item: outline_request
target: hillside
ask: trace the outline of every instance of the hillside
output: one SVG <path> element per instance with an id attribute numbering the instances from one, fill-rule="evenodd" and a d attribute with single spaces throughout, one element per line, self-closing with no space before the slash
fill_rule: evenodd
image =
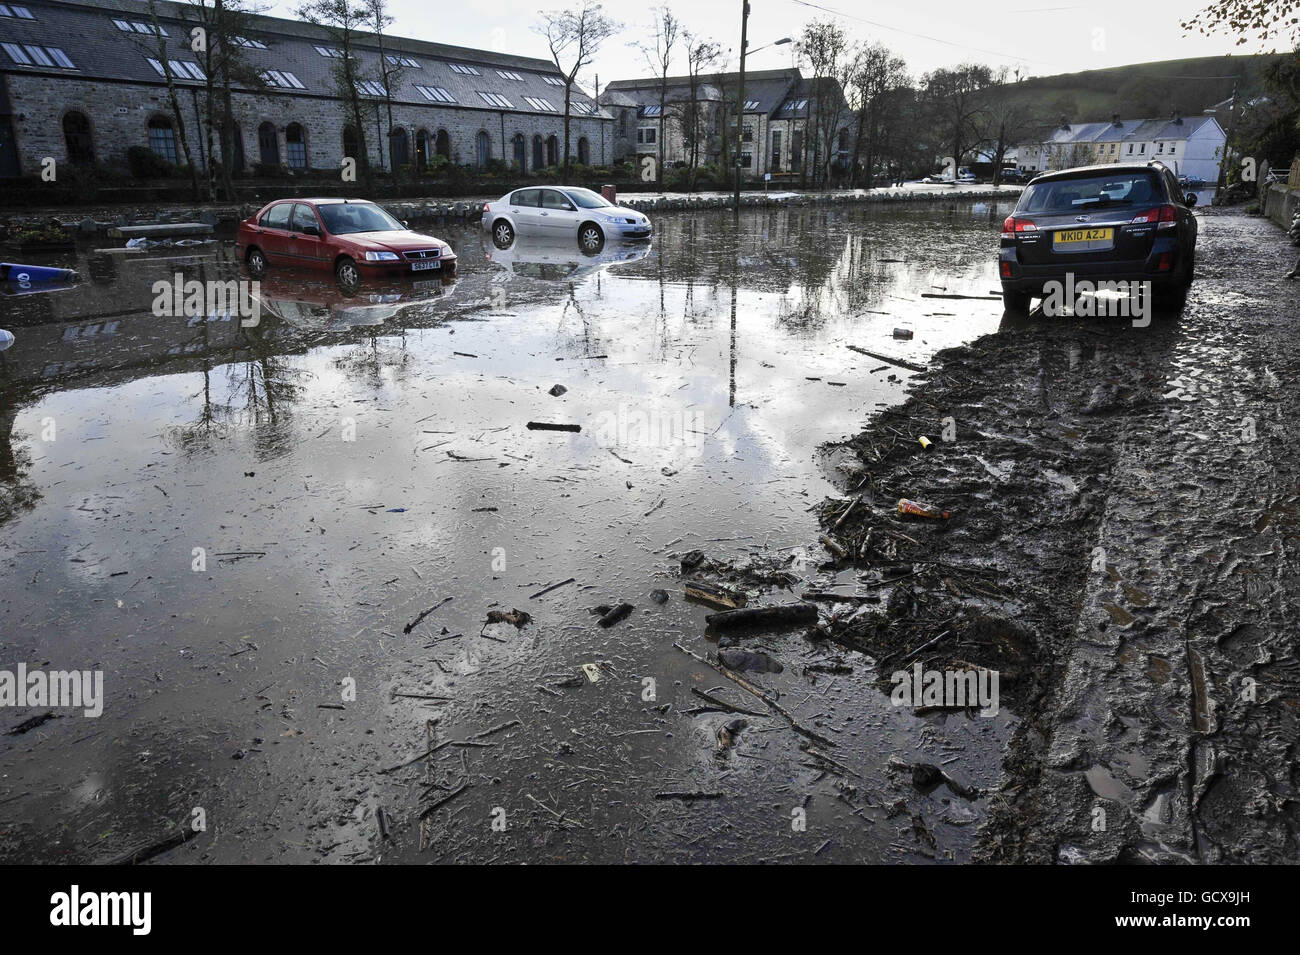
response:
<path id="1" fill-rule="evenodd" d="M 1269 65 L 1286 54 L 1202 57 L 1144 63 L 1072 73 L 1030 78 L 1004 88 L 1009 99 L 1029 102 L 1035 111 L 1051 122 L 1064 115 L 1070 122 L 1106 121 L 1116 112 L 1126 117 L 1162 116 L 1174 110 L 1186 114 L 1196 114 L 1232 96 L 1234 77 L 1239 79 L 1238 96 L 1246 100 L 1264 91 L 1263 74 Z"/>

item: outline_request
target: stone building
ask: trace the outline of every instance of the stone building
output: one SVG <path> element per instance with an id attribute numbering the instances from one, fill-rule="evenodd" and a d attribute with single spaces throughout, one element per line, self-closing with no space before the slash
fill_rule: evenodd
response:
<path id="1" fill-rule="evenodd" d="M 727 149 L 734 149 L 737 73 L 701 74 L 693 89 L 690 76 L 667 77 L 661 112 L 661 80 L 654 77 L 609 82 L 599 97 L 602 107 L 613 116 L 613 156 L 616 161 L 639 156 L 655 156 L 671 167 L 690 163 L 693 136 L 699 138 L 699 164 L 719 162 L 723 155 L 724 112 L 729 139 Z M 799 175 L 807 164 L 816 164 L 823 144 L 811 142 L 817 108 L 816 81 L 806 80 L 797 68 L 746 72 L 745 78 L 741 164 L 749 178 L 761 178 L 764 173 Z M 822 125 L 834 123 L 834 159 L 847 166 L 851 150 L 853 117 L 835 80 L 824 80 L 827 107 L 822 114 Z"/>
<path id="2" fill-rule="evenodd" d="M 295 171 L 340 169 L 343 157 L 359 155 L 363 143 L 373 168 L 424 167 L 442 157 L 454 164 L 480 168 L 498 159 L 529 173 L 562 163 L 564 89 L 562 76 L 550 61 L 384 35 L 384 56 L 400 70 L 387 97 L 380 83 L 379 38 L 358 34 L 353 52 L 362 78 L 363 130 L 359 138 L 344 107 L 334 69 L 341 54 L 325 29 L 309 23 L 256 15 L 240 43 L 245 61 L 261 80 L 235 86 L 235 170 L 281 166 Z M 0 177 L 39 174 L 48 156 L 58 164 L 120 163 L 131 146 L 146 146 L 167 161 L 184 162 L 148 4 L 140 0 L 27 0 L 0 3 Z M 198 23 L 187 4 L 157 0 L 169 68 L 180 98 L 186 136 L 194 162 L 206 168 L 205 106 L 208 87 L 203 54 L 191 51 L 191 31 Z M 612 117 L 576 86 L 571 95 L 570 152 L 574 161 L 598 166 L 610 162 Z"/>

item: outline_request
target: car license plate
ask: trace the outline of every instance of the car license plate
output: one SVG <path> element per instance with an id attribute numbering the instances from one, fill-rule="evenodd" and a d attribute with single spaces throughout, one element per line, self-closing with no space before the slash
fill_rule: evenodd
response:
<path id="1" fill-rule="evenodd" d="M 1055 235 L 1055 245 L 1064 245 L 1087 242 L 1108 241 L 1113 240 L 1113 228 L 1094 228 L 1092 229 L 1082 229 L 1058 231 Z"/>
<path id="2" fill-rule="evenodd" d="M 440 268 L 442 260 L 436 259 L 430 260 L 416 260 L 411 262 L 412 271 L 436 270 Z"/>

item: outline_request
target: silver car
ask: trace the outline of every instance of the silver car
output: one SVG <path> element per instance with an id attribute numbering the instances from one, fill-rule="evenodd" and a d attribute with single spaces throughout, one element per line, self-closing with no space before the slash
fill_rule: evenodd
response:
<path id="1" fill-rule="evenodd" d="M 653 231 L 648 217 L 634 210 L 615 205 L 589 189 L 565 186 L 539 186 L 518 189 L 486 205 L 482 219 L 482 227 L 490 231 L 494 244 L 499 248 L 509 248 L 517 234 L 529 234 L 577 241 L 579 248 L 587 254 L 599 252 L 607 240 L 649 240 Z"/>

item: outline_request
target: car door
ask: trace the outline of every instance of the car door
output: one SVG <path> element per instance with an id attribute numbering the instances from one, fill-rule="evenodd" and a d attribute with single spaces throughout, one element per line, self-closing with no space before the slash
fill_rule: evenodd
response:
<path id="1" fill-rule="evenodd" d="M 580 223 L 577 209 L 561 191 L 551 188 L 542 188 L 541 193 L 541 208 L 540 212 L 543 234 L 553 237 L 576 237 L 578 227 Z"/>
<path id="2" fill-rule="evenodd" d="M 298 264 L 314 267 L 320 267 L 324 264 L 328 264 L 328 248 L 322 234 L 322 228 L 313 207 L 306 203 L 295 203 L 290 217 L 290 254 Z"/>
<path id="3" fill-rule="evenodd" d="M 282 265 L 291 264 L 294 260 L 292 256 L 290 222 L 294 202 L 281 202 L 270 207 L 261 217 L 255 230 L 257 242 L 261 247 L 269 263 Z"/>
<path id="4" fill-rule="evenodd" d="M 542 221 L 539 217 L 540 209 L 540 189 L 519 189 L 510 196 L 509 210 L 517 232 L 538 233 L 542 228 Z"/>

